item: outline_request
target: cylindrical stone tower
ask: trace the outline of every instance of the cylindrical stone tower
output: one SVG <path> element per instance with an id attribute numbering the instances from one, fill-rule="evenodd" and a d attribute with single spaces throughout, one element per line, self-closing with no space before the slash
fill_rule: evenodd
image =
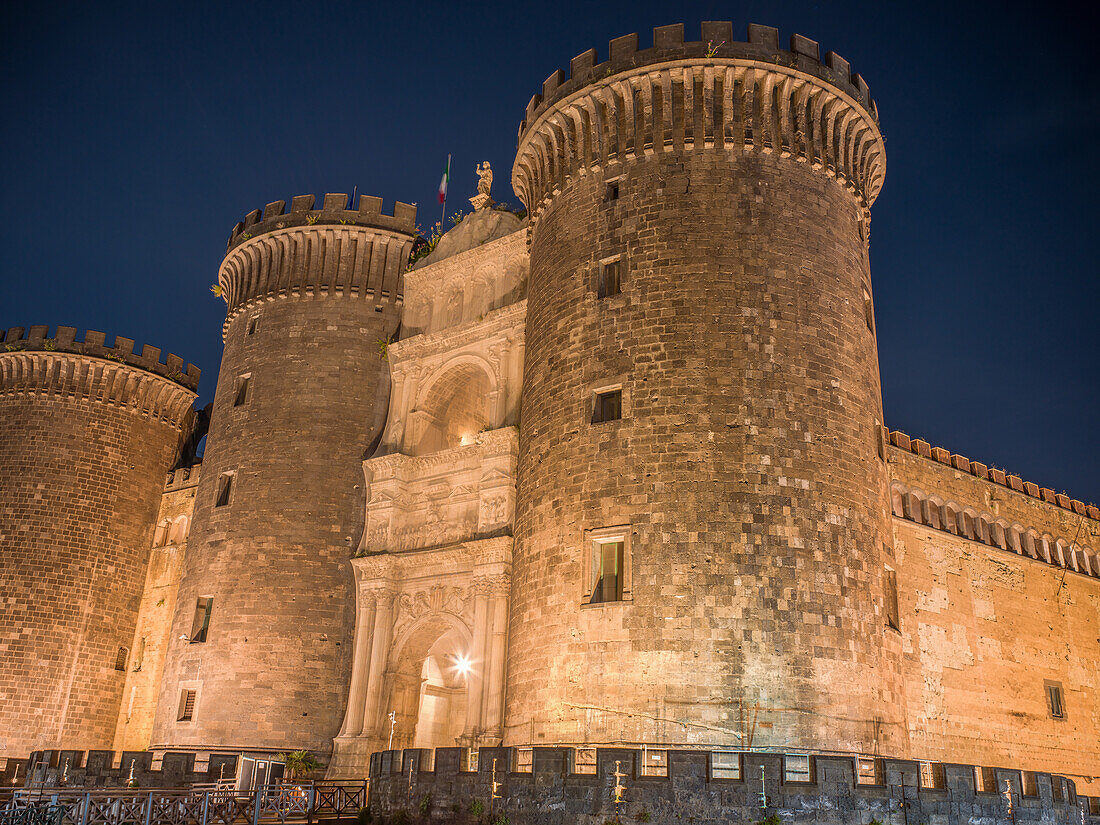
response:
<path id="1" fill-rule="evenodd" d="M 816 43 L 796 34 L 785 52 L 774 29 L 750 25 L 748 43 L 735 43 L 729 23 L 704 23 L 702 41 L 684 43 L 682 25 L 655 29 L 653 48 L 639 51 L 637 34 L 611 41 L 609 60 L 597 65 L 593 49 L 547 79 L 521 126 L 512 184 L 531 213 L 530 269 L 507 695 L 505 743 L 692 743 L 898 753 L 906 741 L 899 675 L 900 638 L 887 624 L 890 549 L 880 390 L 867 258 L 868 209 L 883 183 L 885 157 L 876 111 L 863 80 L 832 52 L 820 62 Z"/>
<path id="2" fill-rule="evenodd" d="M 158 348 L 147 346 L 135 355 L 132 340 L 120 337 L 107 349 L 104 334 L 90 331 L 78 342 L 75 328 L 61 326 L 51 339 L 46 326 L 9 329 L 0 344 L 0 754 L 23 758 L 36 749 L 111 749 L 157 514 L 166 476 L 191 425 L 199 371 L 172 354 L 162 365 Z"/>
<path id="3" fill-rule="evenodd" d="M 223 334 L 225 344 L 166 667 L 152 737 L 153 750 L 235 749 L 265 751 L 307 748 L 324 757 L 342 721 L 349 676 L 354 602 L 350 561 L 363 525 L 362 459 L 383 425 L 388 388 L 381 344 L 398 329 L 403 274 L 415 235 L 415 207 L 397 203 L 393 216 L 382 215 L 380 198 L 363 197 L 358 211 L 346 209 L 347 195 L 327 195 L 321 210 L 313 210 L 314 196 L 296 197 L 288 214 L 280 201 L 252 213 L 234 229 L 217 281 L 228 308 Z"/>

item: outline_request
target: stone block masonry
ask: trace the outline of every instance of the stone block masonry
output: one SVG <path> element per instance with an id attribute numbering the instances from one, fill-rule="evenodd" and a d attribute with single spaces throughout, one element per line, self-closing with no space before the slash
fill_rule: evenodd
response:
<path id="1" fill-rule="evenodd" d="M 0 753 L 20 757 L 37 748 L 60 745 L 82 749 L 111 747 L 163 484 L 190 426 L 198 370 L 181 371 L 178 357 L 163 365 L 150 347 L 135 360 L 130 339 L 117 339 L 114 349 L 104 348 L 104 335 L 88 332 L 84 345 L 78 344 L 71 328 L 60 328 L 53 339 L 42 325 L 25 337 L 9 330 L 0 358 L 0 554 L 5 561 L 0 593 Z"/>
<path id="2" fill-rule="evenodd" d="M 532 215 L 505 743 L 742 742 L 746 745 L 904 753 L 906 742 L 898 640 L 883 630 L 884 571 L 890 559 L 887 467 L 877 445 L 882 415 L 874 332 L 868 321 L 867 211 L 879 188 L 885 157 L 872 105 L 782 56 L 762 59 L 759 26 L 745 43 L 709 56 L 704 43 L 684 44 L 673 30 L 657 30 L 654 49 L 637 53 L 637 36 L 612 41 L 610 62 L 558 88 L 552 75 L 522 128 L 512 180 Z M 585 604 L 590 535 L 617 529 L 627 537 L 630 598 Z M 592 397 L 606 387 L 621 393 L 621 419 L 595 423 Z M 605 295 L 600 284 L 609 264 L 619 270 L 618 294 Z M 823 113 L 809 131 L 798 127 L 808 112 Z M 769 716 L 766 724 L 752 724 L 754 706 Z"/>
<path id="3" fill-rule="evenodd" d="M 381 434 L 390 380 L 378 343 L 395 336 L 402 306 L 402 276 L 415 235 L 412 212 L 398 205 L 395 216 L 381 215 L 368 198 L 360 212 L 346 211 L 347 196 L 329 194 L 321 210 L 311 210 L 313 198 L 297 199 L 288 216 L 279 203 L 251 215 L 234 232 L 218 277 L 228 312 L 224 330 L 225 347 L 175 614 L 172 621 L 163 680 L 151 740 L 152 749 L 205 751 L 228 748 L 262 752 L 309 749 L 326 759 L 343 717 L 350 678 L 354 608 L 350 559 L 360 540 L 364 519 L 362 461 Z M 208 628 L 202 639 L 192 635 L 199 600 L 211 605 Z M 191 713 L 180 712 L 191 693 Z"/>
<path id="4" fill-rule="evenodd" d="M 646 821 L 659 825 L 688 822 L 704 825 L 757 822 L 775 814 L 781 822 L 820 825 L 850 825 L 869 822 L 898 823 L 1014 822 L 1065 825 L 1100 822 L 1100 810 L 1094 801 L 1077 795 L 1074 784 L 1063 776 L 951 764 L 921 766 L 918 762 L 880 758 L 860 762 L 873 768 L 858 779 L 854 756 L 819 756 L 811 758 L 779 753 L 738 753 L 728 765 L 735 765 L 740 778 L 715 778 L 708 751 L 662 751 L 667 766 L 660 776 L 643 770 L 641 750 L 599 748 L 591 774 L 574 772 L 574 752 L 567 748 L 534 748 L 524 772 L 515 771 L 517 752 L 510 748 L 481 748 L 476 772 L 461 771 L 461 749 L 422 750 L 386 751 L 372 755 L 370 808 L 377 814 L 415 813 L 426 803 L 429 822 L 460 823 L 478 821 L 468 813 L 475 800 L 494 815 L 505 814 L 510 825 L 604 825 L 608 822 Z M 795 766 L 808 765 L 805 774 L 792 774 Z M 494 781 L 499 799 L 490 800 Z"/>

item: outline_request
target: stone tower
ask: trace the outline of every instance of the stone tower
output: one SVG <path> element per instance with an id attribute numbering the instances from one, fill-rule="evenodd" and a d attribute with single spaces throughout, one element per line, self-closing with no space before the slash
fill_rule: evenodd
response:
<path id="1" fill-rule="evenodd" d="M 46 326 L 8 329 L 0 345 L 0 556 L 3 560 L 0 591 L 0 753 L 23 756 L 38 748 L 111 749 L 163 483 L 191 426 L 199 371 L 172 354 L 160 364 L 160 350 L 149 346 L 134 354 L 134 341 L 118 336 L 108 349 L 104 334 L 90 331 L 78 342 L 75 328 L 61 326 L 51 339 Z"/>
<path id="2" fill-rule="evenodd" d="M 415 235 L 415 207 L 397 203 L 392 216 L 381 214 L 381 198 L 362 197 L 357 211 L 348 209 L 348 196 L 330 193 L 315 211 L 313 195 L 296 197 L 288 214 L 282 201 L 253 212 L 234 228 L 217 280 L 228 311 L 223 329 L 224 351 L 162 687 L 150 747 L 181 750 L 238 749 L 259 751 L 307 748 L 322 756 L 330 750 L 342 718 L 349 675 L 354 598 L 349 561 L 363 530 L 362 458 L 381 431 L 388 390 L 381 343 L 398 329 L 404 271 Z"/>
<path id="3" fill-rule="evenodd" d="M 512 184 L 531 214 L 530 266 L 504 744 L 571 742 L 719 743 L 868 752 L 905 752 L 899 669 L 900 637 L 887 623 L 892 564 L 880 391 L 868 264 L 868 210 L 884 182 L 885 150 L 867 85 L 834 53 L 819 59 L 818 44 L 796 34 L 782 51 L 776 29 L 750 25 L 747 43 L 734 42 L 730 23 L 704 23 L 701 41 L 684 43 L 682 25 L 657 28 L 652 49 L 640 50 L 637 34 L 613 40 L 605 63 L 590 49 L 545 81 L 520 127 Z"/>

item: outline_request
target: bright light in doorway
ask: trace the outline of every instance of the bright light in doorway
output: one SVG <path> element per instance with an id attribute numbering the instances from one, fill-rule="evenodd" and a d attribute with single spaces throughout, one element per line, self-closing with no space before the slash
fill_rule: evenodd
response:
<path id="1" fill-rule="evenodd" d="M 455 668 L 463 676 L 468 675 L 472 666 L 470 661 L 464 654 L 460 654 L 455 657 Z"/>

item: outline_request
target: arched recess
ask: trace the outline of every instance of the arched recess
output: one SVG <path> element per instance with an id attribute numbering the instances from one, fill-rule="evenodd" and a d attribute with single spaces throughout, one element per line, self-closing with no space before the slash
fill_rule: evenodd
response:
<path id="1" fill-rule="evenodd" d="M 497 407 L 497 379 L 488 363 L 476 356 L 465 355 L 451 359 L 434 372 L 421 387 L 405 436 L 404 453 L 412 455 L 425 455 L 457 447 L 467 443 L 480 432 L 499 427 Z"/>
<path id="2" fill-rule="evenodd" d="M 452 614 L 440 612 L 424 615 L 403 631 L 395 642 L 388 669 L 390 676 L 390 698 L 387 704 L 395 713 L 393 724 L 393 748 L 431 748 L 457 746 L 465 728 L 469 686 L 468 673 L 472 633 L 462 620 Z"/>

